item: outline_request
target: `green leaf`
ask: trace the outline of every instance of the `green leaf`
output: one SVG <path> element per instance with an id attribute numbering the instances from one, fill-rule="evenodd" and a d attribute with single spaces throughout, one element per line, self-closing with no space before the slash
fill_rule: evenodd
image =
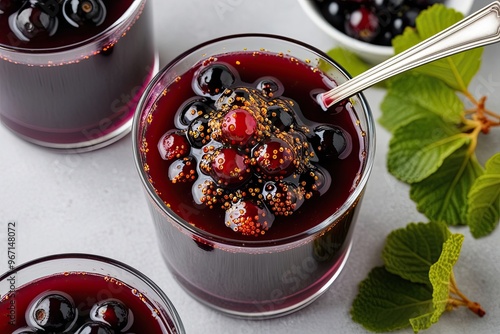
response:
<path id="1" fill-rule="evenodd" d="M 425 117 L 416 119 L 412 122 L 398 128 L 395 131 L 389 145 L 389 151 L 387 159 L 387 165 L 389 172 L 399 179 L 408 183 L 412 183 L 422 181 L 436 171 L 442 165 L 443 161 L 455 151 L 471 140 L 467 134 L 461 133 L 456 127 L 451 124 L 444 121 L 436 115 L 429 114 Z"/>
<path id="2" fill-rule="evenodd" d="M 433 324 L 437 322 L 444 311 L 445 311 L 448 304 L 450 293 L 450 285 L 453 275 L 453 268 L 459 257 L 464 237 L 462 234 L 452 234 L 444 244 L 442 253 L 437 262 L 430 267 L 429 274 L 429 278 L 433 288 L 432 301 L 433 299 L 433 310 L 416 318 L 410 319 L 410 322 L 415 332 L 429 328 Z"/>
<path id="3" fill-rule="evenodd" d="M 437 78 L 443 81 L 452 88 L 459 91 L 465 92 L 471 80 L 480 68 L 483 48 L 477 48 L 441 59 L 414 69 L 414 71 Z M 457 22 L 463 18 L 463 14 L 443 5 L 439 4 L 433 6 L 426 10 L 422 11 L 416 20 L 416 29 L 406 29 L 402 35 L 396 37 L 392 42 L 396 53 L 399 53 L 428 38 Z"/>
<path id="4" fill-rule="evenodd" d="M 468 201 L 467 222 L 470 228 L 472 235 L 477 238 L 485 236 L 492 232 L 498 224 L 500 219 L 500 153 L 497 153 L 487 161 L 485 173 L 477 178 L 472 186 L 468 195 Z"/>
<path id="5" fill-rule="evenodd" d="M 371 271 L 366 279 L 360 283 L 358 294 L 353 303 L 351 311 L 352 319 L 362 325 L 367 329 L 376 332 L 384 332 L 404 328 L 410 326 L 409 319 L 413 318 L 426 313 L 432 312 L 433 308 L 432 299 L 432 291 L 431 287 L 424 284 L 413 283 L 389 272 L 383 267 L 376 267 Z"/>
<path id="6" fill-rule="evenodd" d="M 385 246 L 382 253 L 386 269 L 390 272 L 410 281 L 430 285 L 429 274 L 429 269 L 440 258 L 443 248 L 443 244 L 451 234 L 446 224 L 430 222 L 431 223 L 410 223 L 405 228 L 401 228 L 393 231 L 388 235 Z"/>
<path id="7" fill-rule="evenodd" d="M 369 69 L 371 67 L 366 63 L 354 53 L 348 50 L 341 47 L 335 47 L 327 52 L 327 55 L 340 65 L 353 77 L 358 75 Z M 321 64 L 320 67 L 321 70 Z"/>
<path id="8" fill-rule="evenodd" d="M 430 221 L 443 222 L 449 225 L 464 225 L 466 222 L 466 216 L 465 203 L 467 203 L 467 196 L 472 185 L 476 179 L 484 172 L 477 160 L 474 153 L 470 151 L 468 146 L 464 145 L 448 157 L 437 171 L 422 181 L 411 185 L 410 192 L 411 199 L 416 202 L 418 210 L 427 216 Z"/>
<path id="9" fill-rule="evenodd" d="M 410 123 L 419 118 L 423 118 L 430 114 L 436 114 L 442 117 L 446 121 L 457 124 L 461 121 L 461 115 L 464 109 L 463 104 L 454 91 L 443 82 L 429 76 L 421 75 L 404 74 L 390 81 L 387 93 L 382 102 L 381 107 L 382 115 L 379 119 L 380 124 L 390 131 L 394 131 L 398 127 Z"/>

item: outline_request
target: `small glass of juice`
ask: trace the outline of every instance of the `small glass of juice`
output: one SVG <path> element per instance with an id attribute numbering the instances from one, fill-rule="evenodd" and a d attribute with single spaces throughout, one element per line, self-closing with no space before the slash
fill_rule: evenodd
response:
<path id="1" fill-rule="evenodd" d="M 29 0 L 1 0 L 0 6 L 0 119 L 5 126 L 27 141 L 47 147 L 70 151 L 74 150 L 85 151 L 96 149 L 112 143 L 121 138 L 130 131 L 133 114 L 139 98 L 158 68 L 158 59 L 154 44 L 152 25 L 151 0 Z"/>
<path id="2" fill-rule="evenodd" d="M 79 334 L 98 333 L 102 334 L 123 333 L 171 334 L 185 333 L 182 323 L 172 303 L 156 284 L 143 274 L 127 265 L 112 259 L 95 255 L 79 254 L 58 254 L 33 260 L 17 267 L 0 276 L 0 312 L 2 316 L 0 323 L 0 332 L 5 334 L 36 333 L 74 333 Z"/>
<path id="3" fill-rule="evenodd" d="M 153 79 L 140 102 L 134 120 L 132 139 L 136 165 L 143 183 L 165 262 L 180 285 L 199 301 L 233 316 L 252 318 L 269 318 L 284 315 L 306 306 L 322 294 L 336 279 L 347 261 L 357 215 L 373 162 L 375 137 L 373 120 L 368 104 L 361 93 L 326 110 L 317 102 L 317 95 L 349 79 L 349 75 L 324 53 L 304 43 L 283 37 L 259 34 L 245 34 L 224 37 L 199 45 L 176 58 Z"/>

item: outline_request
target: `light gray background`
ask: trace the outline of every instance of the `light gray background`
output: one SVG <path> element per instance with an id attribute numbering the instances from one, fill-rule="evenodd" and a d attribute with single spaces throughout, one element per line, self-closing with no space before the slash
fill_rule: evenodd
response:
<path id="1" fill-rule="evenodd" d="M 408 187 L 400 183 L 387 173 L 385 163 L 389 137 L 388 133 L 377 125 L 377 152 L 374 166 L 357 224 L 353 249 L 344 271 L 330 289 L 312 305 L 290 316 L 268 321 L 250 321 L 231 318 L 206 308 L 187 295 L 172 278 L 163 263 L 158 250 L 153 227 L 139 179 L 133 163 L 130 135 L 111 146 L 92 153 L 67 155 L 39 148 L 20 140 L 1 125 L 0 134 L 0 227 L 0 261 L 0 272 L 7 270 L 7 249 L 6 223 L 13 219 L 18 223 L 17 242 L 18 262 L 23 262 L 45 255 L 64 252 L 82 252 L 99 254 L 120 260 L 140 270 L 156 282 L 168 295 L 175 305 L 188 333 L 366 333 L 363 328 L 350 319 L 349 310 L 359 282 L 364 279 L 371 268 L 381 264 L 380 252 L 386 235 L 392 230 L 403 226 L 412 221 L 425 221 L 409 198 Z M 329 50 L 335 43 L 317 28 L 302 11 L 298 3 L 292 0 L 188 0 L 184 1 L 164 0 L 153 0 L 155 9 L 155 29 L 162 66 L 186 49 L 206 40 L 228 34 L 247 32 L 265 32 L 283 35 L 304 41 L 323 50 Z M 443 315 L 441 321 L 426 333 L 500 333 L 500 229 L 482 240 L 474 240 L 467 229 L 454 229 L 466 235 L 463 251 L 455 270 L 456 278 L 464 293 L 482 304 L 488 315 L 481 319 L 465 309 Z M 472 87 L 473 93 L 487 95 L 489 109 L 500 111 L 500 65 L 497 60 L 500 52 L 500 45 L 493 45 L 486 48 L 482 68 Z M 478 155 L 481 162 L 500 147 L 500 129 L 496 128 L 489 136 L 481 136 Z M 370 89 L 364 92 L 371 104 L 375 117 L 380 115 L 379 106 L 384 94 L 382 90 Z M 475 1 L 474 10 L 484 6 L 488 0 Z M 409 329 L 401 332 L 411 333 Z"/>

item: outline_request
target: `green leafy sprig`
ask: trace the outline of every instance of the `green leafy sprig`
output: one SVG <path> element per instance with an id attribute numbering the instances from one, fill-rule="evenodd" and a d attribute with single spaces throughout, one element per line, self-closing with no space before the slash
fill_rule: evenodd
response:
<path id="1" fill-rule="evenodd" d="M 426 329 L 438 321 L 440 317 L 445 311 L 464 306 L 480 316 L 484 316 L 485 312 L 478 303 L 470 301 L 458 288 L 452 269 L 458 260 L 464 237 L 462 234 L 452 234 L 444 223 L 431 223 L 410 223 L 407 227 L 393 231 L 387 238 L 383 251 L 384 266 L 374 268 L 365 280 L 360 283 L 359 292 L 352 306 L 351 313 L 353 320 L 359 323 L 369 330 L 376 332 L 385 332 L 410 327 L 416 332 Z"/>
<path id="2" fill-rule="evenodd" d="M 500 152 L 493 155 L 486 163 L 486 171 L 479 162 L 475 154 L 480 133 L 488 134 L 492 128 L 500 126 L 500 115 L 486 108 L 486 97 L 475 98 L 469 91 L 468 86 L 481 66 L 482 48 L 477 48 L 441 59 L 386 80 L 387 93 L 382 102 L 379 123 L 392 133 L 387 160 L 388 171 L 398 179 L 410 185 L 410 198 L 416 203 L 417 209 L 432 221 L 444 222 L 448 225 L 468 225 L 473 236 L 477 238 L 490 234 L 500 221 Z M 463 18 L 463 14 L 439 4 L 422 11 L 416 20 L 416 28 L 408 28 L 393 40 L 394 52 L 399 53 L 448 27 Z M 327 53 L 355 75 L 367 69 L 351 55 L 337 47 Z M 467 108 L 462 100 L 472 106 Z"/>

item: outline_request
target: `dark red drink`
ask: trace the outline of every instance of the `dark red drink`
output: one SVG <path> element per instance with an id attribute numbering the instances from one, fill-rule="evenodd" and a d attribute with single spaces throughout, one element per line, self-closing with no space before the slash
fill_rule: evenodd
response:
<path id="1" fill-rule="evenodd" d="M 63 256 L 38 260 L 20 267 L 18 271 L 13 271 L 0 278 L 0 312 L 1 316 L 0 333 L 27 333 L 64 332 L 81 334 L 86 333 L 149 333 L 154 334 L 183 333 L 182 326 L 169 302 L 151 282 L 132 269 L 108 259 L 82 255 Z M 82 270 L 57 271 L 56 266 Z"/>
<path id="2" fill-rule="evenodd" d="M 370 116 L 361 96 L 325 112 L 316 102 L 315 95 L 332 87 L 337 79 L 345 80 L 340 71 L 330 64 L 330 60 L 300 44 L 270 36 L 239 36 L 207 44 L 173 62 L 152 84 L 150 92 L 143 102 L 142 114 L 137 116 L 136 152 L 145 183 L 152 199 L 151 206 L 165 260 L 179 282 L 198 299 L 214 307 L 238 316 L 268 317 L 288 313 L 313 300 L 337 277 L 346 260 L 351 244 L 352 227 L 371 160 Z M 184 73 L 176 72 L 176 65 L 190 60 L 199 54 L 206 54 Z M 169 77 L 169 72 L 178 73 L 176 77 Z M 238 163 L 228 163 L 231 158 Z"/>
<path id="3" fill-rule="evenodd" d="M 57 23 L 32 37 L 26 37 L 12 20 L 20 15 L 24 7 L 14 6 L 0 15 L 0 98 L 0 118 L 5 125 L 27 140 L 45 146 L 64 149 L 93 149 L 109 144 L 126 134 L 130 128 L 132 115 L 139 98 L 148 82 L 156 71 L 157 59 L 154 48 L 150 9 L 152 1 L 136 0 L 113 1 L 107 0 L 80 1 L 80 3 L 102 3 L 106 10 L 97 21 L 79 21 L 75 18 L 67 18 L 71 1 L 58 2 L 47 0 L 36 3 L 57 4 L 54 8 L 46 9 L 47 5 L 32 5 L 44 15 Z"/>

